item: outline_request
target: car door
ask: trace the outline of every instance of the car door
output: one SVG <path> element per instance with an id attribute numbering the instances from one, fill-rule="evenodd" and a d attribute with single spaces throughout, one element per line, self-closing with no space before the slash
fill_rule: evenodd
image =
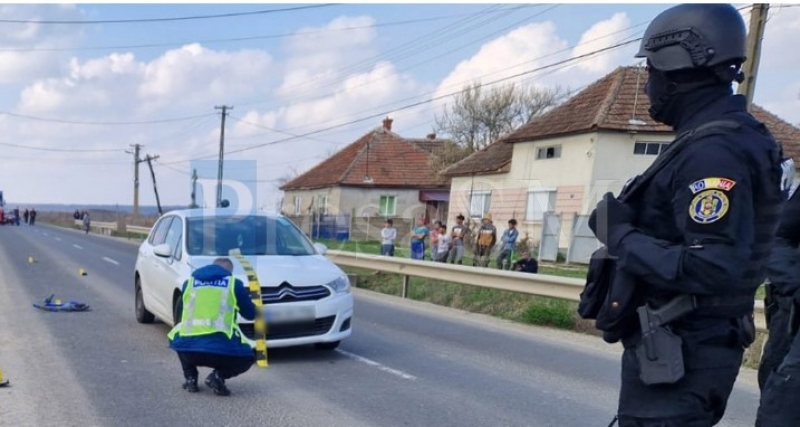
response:
<path id="1" fill-rule="evenodd" d="M 170 257 L 157 257 L 158 271 L 160 275 L 160 279 L 165 285 L 159 287 L 159 294 L 162 299 L 170 308 L 171 312 L 173 312 L 175 289 L 180 290 L 184 280 L 189 278 L 188 269 L 183 256 L 183 237 L 184 223 L 181 217 L 175 217 L 167 230 L 164 243 L 168 244 L 172 250 Z"/>
<path id="2" fill-rule="evenodd" d="M 148 245 L 144 245 L 140 250 L 140 255 L 143 259 L 140 269 L 143 291 L 148 298 L 145 299 L 145 303 L 154 313 L 165 319 L 169 319 L 171 312 L 171 303 L 165 304 L 163 296 L 164 288 L 168 286 L 163 277 L 163 270 L 159 257 L 155 255 L 153 251 L 155 247 L 165 242 L 167 232 L 173 220 L 174 216 L 167 216 L 160 219 L 154 227 L 154 231 L 151 237 L 148 241 Z"/>

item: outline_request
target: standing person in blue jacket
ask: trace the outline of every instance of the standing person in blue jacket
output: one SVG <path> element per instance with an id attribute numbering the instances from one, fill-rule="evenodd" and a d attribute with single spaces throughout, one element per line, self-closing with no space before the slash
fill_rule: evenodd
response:
<path id="1" fill-rule="evenodd" d="M 511 268 L 512 264 L 511 260 L 513 253 L 516 248 L 516 243 L 519 233 L 518 229 L 516 227 L 517 221 L 513 218 L 508 221 L 508 229 L 506 229 L 501 237 L 500 253 L 497 259 L 497 268 L 502 270 Z"/>
<path id="2" fill-rule="evenodd" d="M 254 352 L 244 337 L 236 321 L 238 312 L 244 319 L 253 320 L 256 315 L 256 308 L 242 282 L 232 276 L 233 264 L 228 258 L 219 257 L 212 264 L 195 270 L 183 286 L 182 297 L 177 310 L 180 321 L 169 333 L 170 347 L 177 352 L 184 373 L 185 381 L 183 388 L 189 392 L 197 392 L 198 366 L 214 368 L 204 383 L 218 395 L 227 397 L 230 393 L 224 381 L 248 371 L 255 360 Z"/>
<path id="3" fill-rule="evenodd" d="M 430 233 L 428 228 L 425 224 L 425 217 L 421 217 L 417 219 L 417 226 L 413 229 L 413 233 L 411 239 L 411 259 L 424 260 L 425 254 L 425 240 Z"/>

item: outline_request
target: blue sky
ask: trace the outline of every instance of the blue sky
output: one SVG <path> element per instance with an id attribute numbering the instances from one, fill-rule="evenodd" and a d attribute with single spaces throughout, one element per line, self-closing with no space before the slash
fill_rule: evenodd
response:
<path id="1" fill-rule="evenodd" d="M 43 120 L 0 114 L 0 130 L 4 136 L 4 167 L 0 169 L 0 188 L 13 203 L 132 203 L 132 156 L 123 152 L 133 143 L 144 144 L 143 154 L 160 155 L 155 164 L 162 204 L 188 204 L 191 160 L 216 156 L 220 122 L 214 105 L 233 105 L 226 130 L 228 150 L 247 149 L 225 158 L 257 161 L 259 204 L 271 206 L 281 197 L 273 181 L 293 170 L 302 172 L 381 123 L 378 117 L 305 137 L 269 145 L 286 137 L 340 125 L 372 115 L 389 114 L 395 119 L 394 130 L 405 136 L 419 137 L 431 132 L 435 116 L 447 99 L 430 103 L 431 98 L 454 93 L 471 80 L 492 81 L 641 36 L 647 22 L 667 6 L 655 4 L 502 4 L 370 5 L 348 4 L 270 14 L 166 22 L 55 24 L 5 23 L 7 30 L 0 43 L 0 110 Z M 795 72 L 800 56 L 792 44 L 800 25 L 800 8 L 773 7 L 767 29 L 755 101 L 793 123 L 800 123 L 800 76 Z M 305 4 L 173 5 L 78 5 L 0 5 L 0 19 L 29 20 L 108 20 L 181 17 L 297 7 Z M 635 43 L 561 68 L 509 80 L 519 84 L 581 88 L 621 65 L 634 64 Z M 148 172 L 142 163 L 141 204 L 155 204 Z M 63 124 L 51 120 L 78 122 L 144 122 L 140 124 Z M 202 44 L 202 40 L 255 38 L 250 40 Z M 124 46 L 166 43 L 171 45 L 133 49 Z M 148 122 L 192 116 L 186 120 L 164 123 Z M 59 50 L 26 52 L 30 48 Z M 423 104 L 413 108 L 400 108 L 418 102 Z"/>

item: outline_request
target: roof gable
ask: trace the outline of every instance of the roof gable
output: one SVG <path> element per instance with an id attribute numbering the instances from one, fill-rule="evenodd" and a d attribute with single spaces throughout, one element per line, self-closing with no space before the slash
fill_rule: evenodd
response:
<path id="1" fill-rule="evenodd" d="M 443 182 L 429 166 L 430 156 L 446 141 L 442 139 L 411 139 L 405 138 L 385 128 L 378 128 L 364 135 L 327 159 L 280 187 L 281 190 L 296 190 L 320 188 L 343 185 L 350 186 L 402 188 L 446 188 L 450 182 Z M 365 180 L 371 177 L 371 182 Z"/>
<path id="2" fill-rule="evenodd" d="M 649 114 L 650 101 L 641 89 L 646 77 L 644 69 L 640 67 L 619 67 L 611 73 L 591 84 L 568 100 L 543 115 L 536 118 L 480 151 L 476 152 L 445 170 L 442 174 L 456 176 L 508 171 L 513 153 L 513 143 L 543 140 L 562 136 L 600 131 L 633 131 L 647 133 L 674 134 L 672 128 L 654 121 Z M 800 130 L 753 103 L 750 114 L 766 125 L 777 141 L 782 144 L 785 154 L 800 164 Z"/>

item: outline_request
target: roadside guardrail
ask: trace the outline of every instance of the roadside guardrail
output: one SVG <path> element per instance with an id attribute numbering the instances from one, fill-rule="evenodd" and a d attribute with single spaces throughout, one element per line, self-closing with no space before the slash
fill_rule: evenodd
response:
<path id="1" fill-rule="evenodd" d="M 577 302 L 585 283 L 582 279 L 540 274 L 535 274 L 449 264 L 343 251 L 329 250 L 325 256 L 339 266 L 352 267 L 403 275 L 401 297 L 407 298 L 411 276 L 454 283 L 526 294 Z M 755 301 L 755 325 L 759 332 L 767 333 L 762 301 Z M 118 231 L 118 224 L 114 222 L 92 222 L 91 227 L 99 230 L 100 234 L 111 235 L 111 231 Z M 146 235 L 151 231 L 149 227 L 125 225 L 127 231 Z M 75 220 L 76 225 L 82 226 L 82 221 Z"/>

